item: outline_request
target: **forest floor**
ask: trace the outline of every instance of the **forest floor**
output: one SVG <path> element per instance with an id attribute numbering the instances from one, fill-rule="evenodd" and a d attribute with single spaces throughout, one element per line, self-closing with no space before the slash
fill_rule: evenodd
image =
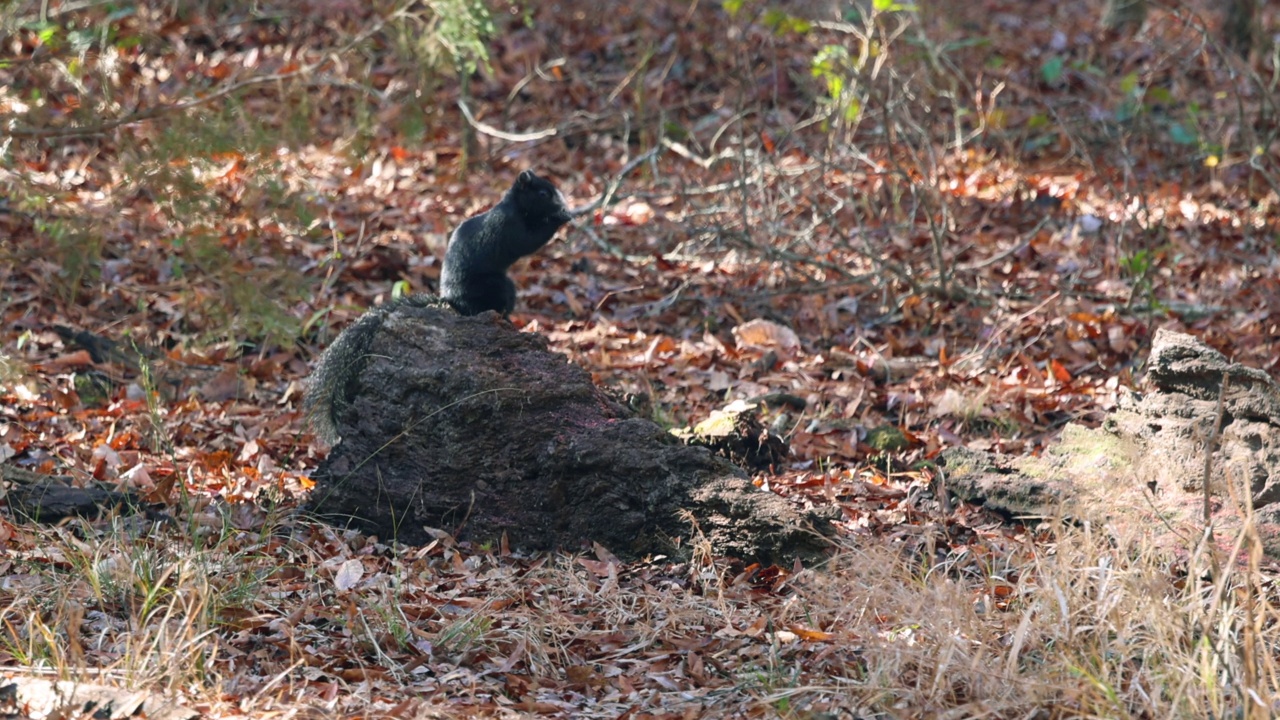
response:
<path id="1" fill-rule="evenodd" d="M 460 3 L 220 2 L 192 3 L 8 3 L 0 13 L 0 466 L 121 484 L 164 506 L 163 520 L 115 515 L 45 527 L 0 515 L 0 685 L 35 676 L 146 691 L 173 710 L 219 717 L 993 717 L 1264 717 L 1280 708 L 1280 628 L 1274 574 L 1256 563 L 1208 574 L 1097 529 L 1010 522 L 979 507 L 938 503 L 926 461 L 952 445 L 1016 454 L 1040 452 L 1067 423 L 1097 424 L 1125 388 L 1137 388 L 1155 328 L 1192 333 L 1236 361 L 1280 375 L 1280 128 L 1272 41 L 1243 57 L 1222 44 L 1211 2 L 1155 8 L 1140 26 L 1101 28 L 1098 3 L 1005 0 L 907 5 L 876 0 L 874 13 L 820 3 L 694 2 L 494 4 L 494 35 L 474 43 Z M 520 294 L 513 321 L 591 371 L 597 384 L 648 398 L 656 422 L 681 427 L 736 399 L 783 392 L 805 401 L 765 416 L 792 444 L 792 462 L 756 479 L 801 507 L 839 507 L 838 550 L 824 567 L 743 567 L 707 548 L 689 562 L 616 563 L 608 553 L 529 555 L 448 538 L 413 548 L 306 521 L 290 512 L 326 450 L 306 428 L 300 393 L 315 356 L 362 311 L 402 290 L 433 292 L 450 229 L 495 202 L 527 166 L 553 179 L 574 205 L 610 198 L 512 271 Z M 483 46 L 488 55 L 464 85 L 456 71 Z M 1266 3 L 1258 24 L 1277 31 L 1280 11 Z"/>

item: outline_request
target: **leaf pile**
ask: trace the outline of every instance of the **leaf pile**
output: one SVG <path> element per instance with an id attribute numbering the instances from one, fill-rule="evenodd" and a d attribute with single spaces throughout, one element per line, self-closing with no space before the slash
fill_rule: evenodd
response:
<path id="1" fill-rule="evenodd" d="M 1093 535 L 1069 541 L 938 500 L 929 459 L 953 444 L 1012 453 L 1037 452 L 1068 421 L 1095 423 L 1139 377 L 1155 327 L 1191 332 L 1237 361 L 1275 374 L 1280 367 L 1280 282 L 1275 271 L 1280 174 L 1274 52 L 1240 57 L 1217 41 L 1217 8 L 1206 1 L 1155 7 L 1138 26 L 1104 29 L 1095 2 L 879 3 L 829 14 L 819 3 L 704 2 L 493 4 L 494 34 L 478 45 L 459 3 L 307 1 L 300 3 L 15 3 L 0 16 L 0 235 L 0 464 L 119 484 L 169 508 L 163 525 L 120 516 L 48 529 L 0 519 L 0 666 L 109 668 L 110 679 L 149 685 L 215 716 L 260 716 L 311 704 L 317 712 L 581 717 L 806 716 L 821 712 L 930 714 L 1162 716 L 1236 703 L 1234 676 L 1161 695 L 1197 671 L 1186 628 L 1217 627 L 1189 600 L 1181 630 L 1159 618 L 1144 581 L 1184 582 L 1148 557 L 1112 558 Z M 695 563 L 620 566 L 601 548 L 595 558 L 523 557 L 450 540 L 408 549 L 282 517 L 323 453 L 302 423 L 300 385 L 317 353 L 366 308 L 402 290 L 432 291 L 450 229 L 494 202 L 525 166 L 551 176 L 576 206 L 609 194 L 609 201 L 513 272 L 521 292 L 515 319 L 671 427 L 690 425 L 732 401 L 782 394 L 804 401 L 770 406 L 762 421 L 791 444 L 791 459 L 756 481 L 800 506 L 834 507 L 847 548 L 828 570 L 738 567 L 689 535 Z M 1278 9 L 1263 2 L 1255 21 L 1274 31 Z M 654 155 L 624 178 L 622 167 L 648 151 Z M 465 71 L 482 47 L 489 66 Z"/>

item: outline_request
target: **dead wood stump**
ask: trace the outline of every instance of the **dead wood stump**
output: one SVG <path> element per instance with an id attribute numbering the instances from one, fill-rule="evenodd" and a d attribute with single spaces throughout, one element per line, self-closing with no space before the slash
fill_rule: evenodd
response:
<path id="1" fill-rule="evenodd" d="M 386 313 L 368 347 L 367 364 L 354 380 L 335 420 L 341 439 L 317 470 L 309 509 L 332 522 L 349 523 L 380 537 L 417 545 L 431 540 L 435 529 L 480 543 L 494 543 L 505 533 L 514 548 L 575 550 L 594 540 L 624 559 L 685 554 L 697 530 L 711 542 L 714 553 L 770 563 L 819 558 L 829 544 L 819 533 L 831 525 L 817 516 L 801 517 L 782 497 L 757 489 L 742 470 L 702 448 L 684 446 L 652 422 L 634 417 L 593 385 L 587 372 L 549 350 L 543 336 L 520 332 L 493 312 L 465 318 L 447 309 L 406 302 Z"/>
<path id="2" fill-rule="evenodd" d="M 960 497 L 1018 517 L 1066 517 L 1104 522 L 1121 535 L 1140 535 L 1179 556 L 1204 533 L 1206 454 L 1212 448 L 1208 474 L 1211 518 L 1223 549 L 1230 549 L 1250 505 L 1262 547 L 1271 561 L 1280 562 L 1280 385 L 1264 371 L 1234 363 L 1191 336 L 1160 329 L 1154 337 L 1144 393 L 1121 391 L 1118 406 L 1097 429 L 1068 424 L 1058 441 L 1039 456 L 1007 457 L 958 448 L 947 450 L 948 487 Z M 1218 418 L 1220 394 L 1222 417 Z"/>

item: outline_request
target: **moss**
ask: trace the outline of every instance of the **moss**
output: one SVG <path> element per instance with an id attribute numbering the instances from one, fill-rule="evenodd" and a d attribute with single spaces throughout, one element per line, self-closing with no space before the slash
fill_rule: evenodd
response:
<path id="1" fill-rule="evenodd" d="M 906 449 L 910 445 L 909 441 L 903 432 L 895 426 L 880 426 L 869 431 L 866 438 L 866 444 L 880 452 L 898 452 Z"/>

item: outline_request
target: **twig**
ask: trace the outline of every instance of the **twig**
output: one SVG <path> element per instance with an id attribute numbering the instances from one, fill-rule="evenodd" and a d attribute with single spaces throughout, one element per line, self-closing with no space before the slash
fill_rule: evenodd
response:
<path id="1" fill-rule="evenodd" d="M 575 227 L 585 233 L 600 249 L 618 259 L 630 262 L 633 261 L 622 249 L 602 238 L 587 224 L 575 225 Z"/>
<path id="2" fill-rule="evenodd" d="M 527 142 L 539 140 L 554 136 L 559 132 L 555 127 L 535 132 L 518 134 L 505 132 L 485 123 L 476 120 L 466 103 L 460 99 L 457 104 L 469 125 L 481 133 L 503 140 L 511 142 Z"/>
<path id="3" fill-rule="evenodd" d="M 1041 229 L 1048 223 L 1050 217 L 1046 214 L 1030 232 L 1025 235 L 1023 240 L 1010 248 L 984 260 L 960 266 L 955 269 L 960 272 L 970 272 L 980 270 L 993 265 L 1027 248 Z"/>
<path id="4" fill-rule="evenodd" d="M 584 206 L 572 210 L 571 212 L 574 217 L 585 215 L 608 203 L 619 187 L 625 177 L 637 167 L 657 154 L 663 146 L 658 145 L 628 162 L 623 167 L 615 176 L 613 180 L 607 185 L 604 193 L 594 201 Z"/>
<path id="5" fill-rule="evenodd" d="M 622 294 L 642 290 L 648 286 L 641 284 L 606 292 L 595 307 L 595 312 L 598 313 L 605 303 L 612 298 Z"/>
<path id="6" fill-rule="evenodd" d="M 727 149 L 720 152 L 708 158 L 703 158 L 699 156 L 683 144 L 664 137 L 661 142 L 666 147 L 676 154 L 696 164 L 704 170 L 708 170 L 715 162 L 732 157 L 733 155 L 732 151 Z"/>
<path id="7" fill-rule="evenodd" d="M 14 26 L 20 27 L 37 22 L 46 22 L 54 18 L 103 5 L 111 4 L 115 0 L 87 0 L 83 2 L 70 2 L 56 8 L 43 7 L 40 13 L 14 18 Z"/>
<path id="8" fill-rule="evenodd" d="M 818 258 L 808 257 L 784 248 L 758 244 L 744 237 L 737 237 L 737 242 L 767 257 L 784 260 L 797 265 L 806 265 L 815 267 L 850 280 L 865 279 L 869 276 L 861 275 L 855 275 L 846 268 L 838 264 Z M 811 226 L 810 231 L 815 229 Z"/>
<path id="9" fill-rule="evenodd" d="M 314 72 L 326 62 L 331 55 L 339 55 L 381 30 L 390 19 L 385 16 L 367 30 L 359 34 L 344 45 L 317 61 L 288 72 L 250 78 L 224 87 L 205 95 L 136 112 L 125 117 L 92 126 L 53 128 L 36 128 L 16 126 L 6 129 L 4 133 L 12 137 L 45 138 L 81 137 L 100 134 L 120 127 L 150 120 L 167 113 L 185 110 L 202 105 L 252 86 L 285 80 Z M 329 78 L 316 78 L 330 84 L 354 85 L 363 91 L 385 99 L 382 95 L 370 88 Z"/>
<path id="10" fill-rule="evenodd" d="M 951 501 L 949 489 L 946 480 L 946 472 L 945 463 L 938 462 L 936 467 L 934 479 L 935 491 L 943 516 L 950 516 L 954 511 L 954 507 Z"/>
<path id="11" fill-rule="evenodd" d="M 50 128 L 13 127 L 6 132 L 11 136 L 29 138 L 54 138 L 87 136 L 100 134 L 120 127 L 150 120 L 168 112 L 185 110 L 207 103 L 250 86 L 287 79 L 309 71 L 315 68 L 307 67 L 290 72 L 252 78 L 223 88 L 207 95 L 140 111 L 127 116 L 93 126 Z"/>
<path id="12" fill-rule="evenodd" d="M 523 89 L 525 87 L 536 78 L 542 78 L 546 79 L 545 71 L 552 68 L 564 66 L 567 61 L 563 58 L 559 58 L 536 67 L 513 86 L 506 99 L 506 106 L 509 107 L 512 102 Z"/>

